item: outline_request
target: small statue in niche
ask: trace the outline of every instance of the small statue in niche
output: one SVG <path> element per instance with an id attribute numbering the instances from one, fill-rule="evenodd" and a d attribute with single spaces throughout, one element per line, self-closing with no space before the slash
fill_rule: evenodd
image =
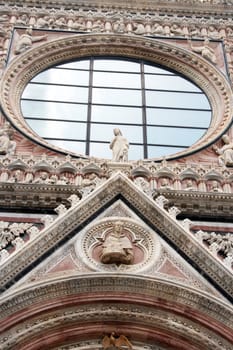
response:
<path id="1" fill-rule="evenodd" d="M 165 31 L 164 33 L 164 29 L 163 26 L 159 23 L 155 23 L 152 28 L 152 29 L 151 33 L 153 34 L 164 35 Z"/>
<path id="2" fill-rule="evenodd" d="M 102 20 L 99 20 L 95 21 L 92 25 L 92 32 L 104 32 L 105 26 L 104 22 L 100 21 Z"/>
<path id="3" fill-rule="evenodd" d="M 67 26 L 67 25 L 66 21 L 64 17 L 59 17 L 59 18 L 55 20 L 52 27 L 55 28 L 66 28 Z"/>
<path id="4" fill-rule="evenodd" d="M 107 264 L 113 264 L 111 263 L 120 264 L 131 264 L 134 257 L 133 248 L 132 244 L 130 240 L 124 232 L 123 227 L 123 222 L 117 221 L 114 225 L 111 233 L 106 236 L 102 244 L 102 249 L 100 259 L 102 263 Z"/>
<path id="5" fill-rule="evenodd" d="M 49 176 L 46 172 L 42 172 L 39 176 L 40 177 L 37 177 L 34 181 L 34 183 L 43 184 L 48 184 L 49 182 Z"/>
<path id="6" fill-rule="evenodd" d="M 209 26 L 208 31 L 208 37 L 209 37 L 216 40 L 217 38 L 217 40 L 220 39 L 221 36 L 220 35 L 217 29 L 213 26 Z"/>
<path id="7" fill-rule="evenodd" d="M 170 28 L 170 31 L 171 35 L 175 36 L 176 35 L 180 36 L 183 35 L 183 31 L 177 24 L 173 24 Z"/>
<path id="8" fill-rule="evenodd" d="M 230 142 L 229 136 L 225 134 L 225 135 L 222 136 L 222 141 L 224 142 L 224 146 L 223 146 L 220 148 L 219 148 L 215 145 L 213 146 L 213 150 L 219 155 L 218 160 L 219 158 L 219 165 L 224 166 L 233 166 L 233 142 Z"/>
<path id="9" fill-rule="evenodd" d="M 72 30 L 83 31 L 87 30 L 86 29 L 85 23 L 83 18 L 79 18 L 78 20 L 74 21 L 73 22 L 69 24 L 69 28 Z"/>
<path id="10" fill-rule="evenodd" d="M 204 44 L 200 46 L 192 46 L 191 39 L 189 42 L 191 50 L 196 53 L 201 54 L 201 56 L 216 65 L 217 61 L 216 57 L 215 52 L 209 45 L 209 40 L 207 37 L 204 41 Z"/>
<path id="11" fill-rule="evenodd" d="M 36 25 L 37 28 L 48 28 L 52 25 L 53 21 L 53 20 L 48 17 L 50 16 L 44 16 L 46 17 L 42 17 L 38 18 Z"/>
<path id="12" fill-rule="evenodd" d="M 174 188 L 170 185 L 170 181 L 166 178 L 163 178 L 161 181 L 160 185 L 160 189 L 165 190 L 170 190 Z"/>
<path id="13" fill-rule="evenodd" d="M 57 182 L 58 177 L 55 175 L 51 175 L 47 182 L 49 184 L 56 184 Z"/>
<path id="14" fill-rule="evenodd" d="M 20 171 L 19 169 L 15 171 L 12 175 L 9 180 L 9 182 L 13 183 L 17 183 L 21 182 L 21 174 L 22 176 L 21 169 Z"/>
<path id="15" fill-rule="evenodd" d="M 194 27 L 196 26 L 191 25 L 188 29 L 189 35 L 191 37 L 200 37 L 201 35 L 199 28 Z"/>
<path id="16" fill-rule="evenodd" d="M 213 182 L 212 180 L 211 191 L 212 192 L 222 192 L 221 187 L 220 189 L 219 184 L 215 179 Z"/>
<path id="17" fill-rule="evenodd" d="M 193 185 L 193 181 L 190 179 L 188 179 L 186 183 L 186 187 L 185 190 L 188 191 L 196 191 L 196 189 Z"/>
<path id="18" fill-rule="evenodd" d="M 110 336 L 104 336 L 102 343 L 103 349 L 106 350 L 112 348 L 118 349 L 122 349 L 122 347 L 130 349 L 132 349 L 132 345 L 126 336 L 123 335 L 117 336 L 115 332 L 112 332 Z"/>
<path id="19" fill-rule="evenodd" d="M 59 179 L 57 180 L 57 184 L 60 185 L 66 185 L 70 183 L 69 179 L 64 175 L 61 175 Z"/>
<path id="20" fill-rule="evenodd" d="M 28 23 L 28 16 L 25 14 L 22 15 L 17 19 L 15 24 L 19 26 L 26 26 Z"/>
<path id="21" fill-rule="evenodd" d="M 113 153 L 112 160 L 112 161 L 117 162 L 124 162 L 128 161 L 128 153 L 129 145 L 128 141 L 122 134 L 119 128 L 115 128 L 114 130 L 114 134 L 115 136 L 111 142 L 110 145 L 110 149 L 112 149 L 112 155 Z"/>
<path id="22" fill-rule="evenodd" d="M 15 141 L 12 141 L 13 131 L 11 128 L 9 123 L 5 123 L 5 124 L 1 130 L 0 131 L 0 155 L 4 155 L 8 154 L 12 155 L 15 153 L 16 143 Z"/>
<path id="23" fill-rule="evenodd" d="M 125 31 L 125 26 L 123 18 L 120 18 L 120 19 L 116 21 L 113 25 L 113 31 L 117 33 L 124 33 Z"/>
<path id="24" fill-rule="evenodd" d="M 17 43 L 14 53 L 17 55 L 22 53 L 31 48 L 34 42 L 45 40 L 47 37 L 46 35 L 40 36 L 34 36 L 33 38 L 32 32 L 33 34 L 32 28 L 28 28 L 25 33 L 21 35 Z"/>
<path id="25" fill-rule="evenodd" d="M 143 24 L 141 23 L 133 23 L 134 33 L 135 34 L 140 35 L 144 35 L 145 33 L 145 28 Z"/>

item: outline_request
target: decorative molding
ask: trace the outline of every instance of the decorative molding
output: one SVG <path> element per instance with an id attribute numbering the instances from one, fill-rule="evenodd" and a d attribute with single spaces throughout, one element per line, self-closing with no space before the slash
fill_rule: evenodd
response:
<path id="1" fill-rule="evenodd" d="M 165 11 L 175 12 L 180 11 L 185 9 L 188 13 L 192 12 L 201 13 L 215 13 L 222 10 L 224 15 L 231 11 L 232 0 L 186 0 L 161 0 L 154 2 L 153 0 L 149 0 L 145 5 L 145 1 L 137 1 L 137 4 L 132 4 L 130 8 L 134 10 L 135 9 L 146 10 L 151 9 L 155 11 L 157 9 Z M 63 0 L 59 0 L 53 1 L 49 0 L 45 0 L 40 4 L 38 5 L 35 0 L 27 1 L 27 6 L 33 9 L 35 13 L 37 11 L 47 10 L 46 9 L 51 11 L 55 9 L 58 11 L 64 12 L 64 7 L 68 5 L 72 8 L 71 15 L 73 11 L 78 11 L 80 7 L 84 7 L 87 11 L 92 9 L 96 7 L 99 8 L 101 4 L 103 9 L 105 9 L 113 6 L 112 0 L 103 0 L 85 1 L 85 3 L 81 0 L 69 0 L 66 2 Z M 13 7 L 15 13 L 21 10 L 25 9 L 25 2 L 22 0 L 16 1 L 14 0 L 10 1 L 8 0 L 6 5 L 1 8 L 6 11 L 8 8 L 12 10 Z M 123 0 L 119 0 L 118 5 L 114 4 L 114 8 L 118 10 L 129 9 L 129 7 Z M 190 9 L 190 5 L 192 5 L 192 9 Z M 214 3 L 214 9 L 212 8 Z"/>
<path id="2" fill-rule="evenodd" d="M 69 8 L 67 8 L 67 4 L 62 1 L 48 1 L 38 4 L 33 1 L 21 4 L 17 1 L 6 1 L 4 5 L 0 5 L 0 14 L 1 18 L 0 29 L 1 34 L 0 47 L 1 64 L 0 69 L 4 69 L 7 57 L 7 53 L 10 39 L 14 26 L 23 28 L 28 27 L 40 29 L 45 28 L 52 31 L 53 30 L 80 32 L 103 32 L 107 33 L 114 32 L 141 35 L 151 35 L 157 37 L 200 38 L 204 39 L 207 37 L 214 40 L 224 40 L 224 45 L 229 48 L 231 46 L 227 39 L 231 40 L 233 36 L 232 9 L 232 0 L 223 1 L 221 0 L 191 0 L 181 1 L 177 0 L 169 1 L 150 1 L 145 5 L 145 1 L 137 1 L 137 5 L 132 3 L 130 7 L 121 0 L 117 4 L 113 4 L 111 0 L 102 2 L 104 1 L 97 0 L 93 2 L 73 1 L 69 1 Z M 229 72 L 232 79 L 232 60 L 228 48 L 227 58 L 229 61 Z"/>
<path id="3" fill-rule="evenodd" d="M 87 348 L 90 350 L 95 350 L 101 348 L 100 339 L 94 339 L 90 340 L 90 339 L 86 341 L 80 341 L 76 343 L 75 342 L 71 342 L 73 343 L 69 345 L 62 345 L 58 347 L 54 348 L 54 350 L 86 350 Z M 142 350 L 146 348 L 146 349 L 151 350 L 166 350 L 166 348 L 161 346 L 159 346 L 146 342 L 140 342 L 134 341 L 133 344 L 133 348 L 136 350 Z"/>
<path id="4" fill-rule="evenodd" d="M 72 329 L 72 340 L 80 334 L 77 330 L 82 324 L 82 335 L 89 338 L 93 331 L 98 334 L 103 331 L 103 321 L 105 322 L 106 332 L 114 330 L 114 324 L 117 320 L 119 332 L 127 324 L 127 331 L 135 335 L 135 341 L 143 340 L 145 336 L 145 329 L 149 330 L 153 340 L 159 339 L 158 334 L 163 335 L 160 343 L 168 345 L 165 339 L 178 339 L 182 350 L 189 344 L 195 350 L 199 349 L 230 350 L 232 338 L 231 328 L 233 320 L 233 311 L 230 305 L 210 296 L 192 289 L 181 287 L 177 284 L 166 281 L 132 275 L 110 274 L 92 274 L 48 281 L 15 291 L 1 300 L 1 326 L 3 331 L 1 341 L 5 349 L 9 349 L 16 344 L 32 343 L 38 337 L 42 340 L 43 334 L 54 332 L 59 327 L 62 321 L 66 319 L 66 332 Z M 88 334 L 83 335 L 83 326 L 88 323 Z M 11 314 L 11 319 L 6 317 Z M 73 328 L 74 323 L 77 328 Z"/>

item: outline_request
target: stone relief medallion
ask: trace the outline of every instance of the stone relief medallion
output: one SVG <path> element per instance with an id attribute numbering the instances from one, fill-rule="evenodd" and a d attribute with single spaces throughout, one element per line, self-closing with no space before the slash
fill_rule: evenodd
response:
<path id="1" fill-rule="evenodd" d="M 141 225 L 133 219 L 129 218 L 109 217 L 100 220 L 88 227 L 79 234 L 75 244 L 75 250 L 78 258 L 83 260 L 83 261 L 91 270 L 104 271 L 141 271 L 150 268 L 152 264 L 159 260 L 162 248 L 158 235 L 145 226 Z"/>

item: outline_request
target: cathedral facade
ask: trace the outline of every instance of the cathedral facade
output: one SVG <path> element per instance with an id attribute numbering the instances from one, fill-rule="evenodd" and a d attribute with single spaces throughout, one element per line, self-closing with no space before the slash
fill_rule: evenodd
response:
<path id="1" fill-rule="evenodd" d="M 233 2 L 229 0 L 152 0 L 122 1 L 102 0 L 87 1 L 75 0 L 13 1 L 0 2 L 0 286 L 0 349 L 37 350 L 41 349 L 118 350 L 130 349 L 169 350 L 233 350 L 233 203 L 233 131 L 232 127 L 233 101 Z"/>

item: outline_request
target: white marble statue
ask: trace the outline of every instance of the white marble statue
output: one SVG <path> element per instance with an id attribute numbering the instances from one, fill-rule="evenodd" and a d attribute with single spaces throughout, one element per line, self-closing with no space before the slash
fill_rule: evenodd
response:
<path id="1" fill-rule="evenodd" d="M 16 45 L 14 53 L 17 55 L 22 53 L 31 48 L 34 42 L 45 40 L 47 37 L 46 35 L 38 36 L 33 36 L 33 33 L 32 28 L 28 28 L 25 33 L 20 36 Z"/>
<path id="2" fill-rule="evenodd" d="M 222 136 L 222 140 L 224 143 L 224 145 L 220 148 L 218 148 L 215 144 L 213 147 L 214 151 L 219 155 L 219 165 L 224 166 L 233 166 L 233 142 L 230 141 L 229 136 L 225 134 L 225 135 Z"/>
<path id="3" fill-rule="evenodd" d="M 12 140 L 13 135 L 13 131 L 10 126 L 9 123 L 5 123 L 5 124 L 1 130 L 0 128 L 0 155 L 4 155 L 8 154 L 12 155 L 15 153 L 16 143 L 16 142 Z"/>
<path id="4" fill-rule="evenodd" d="M 122 134 L 119 128 L 115 128 L 114 130 L 114 134 L 115 136 L 111 142 L 110 144 L 110 148 L 112 151 L 112 160 L 115 162 L 124 162 L 128 161 L 128 153 L 129 145 L 128 141 Z"/>
<path id="5" fill-rule="evenodd" d="M 209 41 L 210 40 L 206 39 L 204 40 L 204 44 L 200 46 L 192 46 L 191 41 L 190 42 L 190 46 L 193 52 L 200 54 L 201 56 L 214 64 L 218 63 L 217 62 L 217 59 L 214 50 L 210 47 L 209 42 Z"/>

